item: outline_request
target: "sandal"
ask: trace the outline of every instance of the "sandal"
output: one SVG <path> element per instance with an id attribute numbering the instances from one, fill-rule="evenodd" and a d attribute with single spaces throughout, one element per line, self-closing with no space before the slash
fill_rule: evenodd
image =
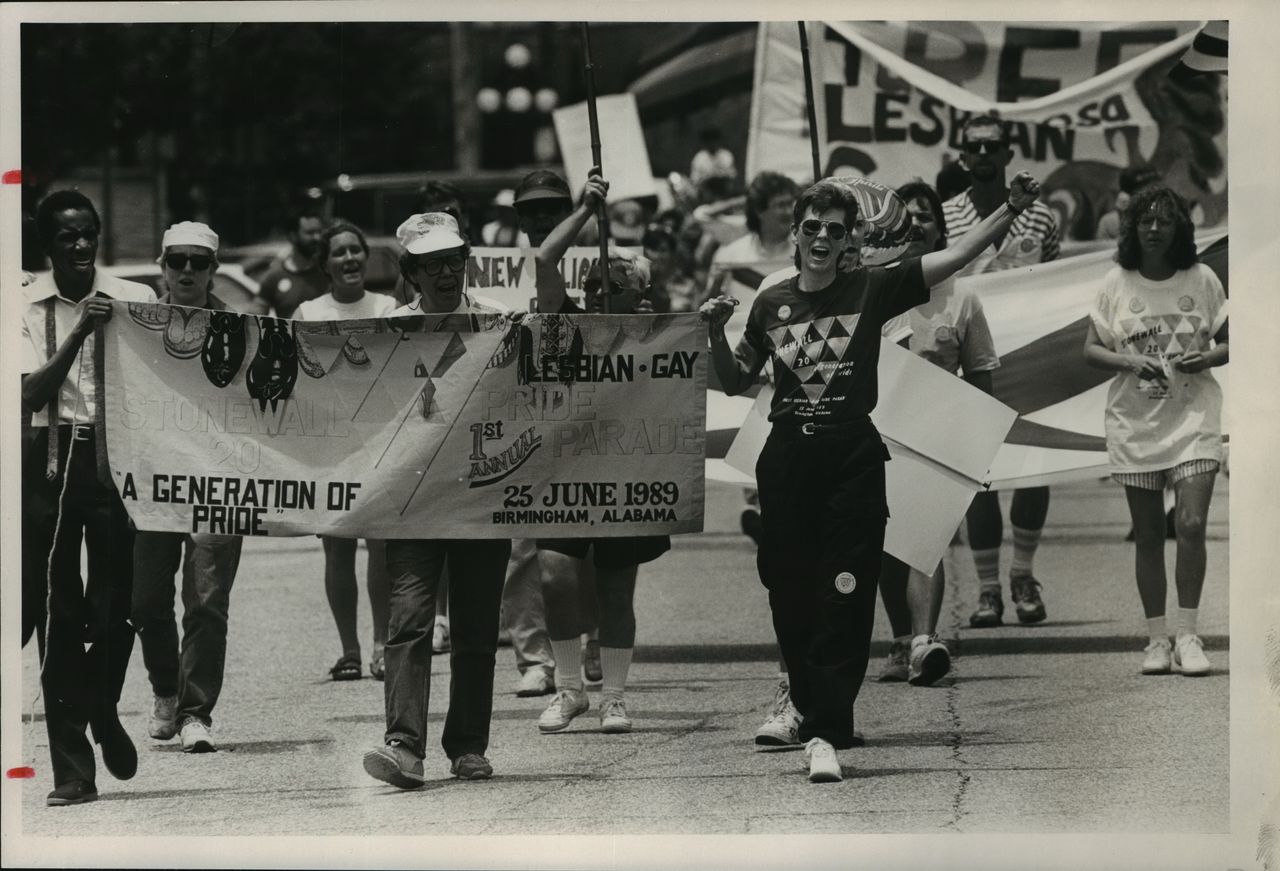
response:
<path id="1" fill-rule="evenodd" d="M 335 681 L 351 681 L 361 679 L 362 673 L 360 659 L 358 654 L 344 654 L 330 670 L 331 678 Z"/>
<path id="2" fill-rule="evenodd" d="M 376 680 L 385 680 L 385 660 L 383 655 L 379 654 L 370 662 L 369 667 L 371 677 Z"/>

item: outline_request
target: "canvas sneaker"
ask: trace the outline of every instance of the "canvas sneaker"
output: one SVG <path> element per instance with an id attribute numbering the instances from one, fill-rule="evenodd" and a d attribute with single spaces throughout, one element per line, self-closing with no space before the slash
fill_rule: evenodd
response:
<path id="1" fill-rule="evenodd" d="M 1197 635 L 1179 635 L 1173 647 L 1172 665 L 1184 676 L 1202 676 L 1208 674 L 1211 668 L 1210 663 L 1203 651 L 1203 643 Z"/>
<path id="2" fill-rule="evenodd" d="M 490 779 L 493 774 L 492 766 L 483 755 L 472 753 L 467 753 L 453 760 L 451 764 L 451 773 L 457 778 L 463 780 L 481 780 Z"/>
<path id="3" fill-rule="evenodd" d="M 183 751 L 187 753 L 208 753 L 215 752 L 217 748 L 212 739 L 210 728 L 200 720 L 194 719 L 189 719 L 181 726 L 180 735 Z"/>
<path id="4" fill-rule="evenodd" d="M 151 738 L 161 740 L 170 740 L 177 732 L 177 720 L 178 696 L 154 696 L 153 711 L 149 727 L 149 734 Z"/>
<path id="5" fill-rule="evenodd" d="M 1042 585 L 1033 577 L 1029 575 L 1022 577 L 1010 577 L 1011 598 L 1015 606 L 1018 619 L 1021 623 L 1036 623 L 1045 620 L 1046 616 L 1045 607 L 1040 595 Z"/>
<path id="6" fill-rule="evenodd" d="M 422 759 L 397 740 L 392 740 L 384 746 L 368 752 L 363 756 L 363 766 L 365 771 L 374 778 L 402 789 L 415 789 L 423 786 L 425 779 L 423 770 Z"/>
<path id="7" fill-rule="evenodd" d="M 909 666 L 910 643 L 894 640 L 892 644 L 877 679 L 881 682 L 899 682 L 908 680 Z"/>
<path id="8" fill-rule="evenodd" d="M 992 627 L 1001 625 L 1004 607 L 1000 590 L 981 590 L 978 607 L 969 618 L 970 625 L 975 628 Z"/>
<path id="9" fill-rule="evenodd" d="M 840 782 L 843 778 L 842 770 L 834 747 L 828 742 L 820 738 L 813 738 L 805 746 L 805 752 L 809 760 L 809 781 L 813 783 Z"/>
<path id="10" fill-rule="evenodd" d="M 784 680 L 779 682 L 775 695 L 772 711 L 769 717 L 755 733 L 755 744 L 765 746 L 787 746 L 799 744 L 798 732 L 801 721 L 801 716 L 791 700 L 789 692 L 789 683 Z"/>
<path id="11" fill-rule="evenodd" d="M 538 719 L 537 724 L 541 732 L 553 732 L 565 729 L 574 718 L 586 712 L 589 708 L 589 700 L 585 690 L 569 688 L 559 691 Z"/>
<path id="12" fill-rule="evenodd" d="M 1164 674 L 1169 674 L 1172 668 L 1172 646 L 1169 638 L 1160 638 L 1151 640 L 1144 650 L 1145 656 L 1141 671 L 1143 675 Z"/>
<path id="13" fill-rule="evenodd" d="M 914 637 L 910 647 L 908 683 L 915 686 L 929 686 L 949 672 L 951 665 L 949 650 L 936 634 Z"/>
<path id="14" fill-rule="evenodd" d="M 614 734 L 621 733 L 629 733 L 632 729 L 632 721 L 628 716 L 623 700 L 615 697 L 604 698 L 601 704 L 600 719 L 602 732 Z"/>

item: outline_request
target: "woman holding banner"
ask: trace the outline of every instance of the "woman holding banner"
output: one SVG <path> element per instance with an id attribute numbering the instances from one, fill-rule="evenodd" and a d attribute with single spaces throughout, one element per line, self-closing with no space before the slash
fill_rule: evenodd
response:
<path id="1" fill-rule="evenodd" d="M 825 179 L 808 188 L 794 206 L 792 229 L 799 274 L 762 287 L 751 308 L 745 333 L 734 350 L 723 332 L 736 302 L 721 295 L 705 302 L 700 311 L 709 323 L 713 366 L 727 394 L 739 394 L 752 386 L 766 362 L 772 360 L 776 385 L 770 416 L 772 429 L 757 464 L 763 526 L 757 565 L 768 592 L 774 627 L 789 674 L 791 698 L 801 716 L 799 738 L 806 743 L 810 782 L 840 781 L 843 773 L 835 750 L 854 746 L 853 706 L 866 671 L 887 513 L 883 465 L 889 456 L 868 414 L 876 406 L 880 328 L 892 317 L 928 301 L 931 288 L 945 281 L 1006 231 L 1016 216 L 1038 198 L 1039 183 L 1027 173 L 1019 173 L 1012 182 L 1008 200 L 955 246 L 884 266 L 840 271 L 837 266 L 846 254 L 859 255 L 864 227 L 855 192 L 845 183 Z"/>
<path id="2" fill-rule="evenodd" d="M 582 584 L 592 583 L 586 560 L 592 561 L 599 611 L 599 639 L 603 681 L 600 714 L 601 732 L 626 733 L 633 729 L 623 698 L 635 641 L 634 593 L 639 564 L 654 560 L 670 548 L 669 536 L 656 536 L 538 539 L 548 631 L 557 663 L 576 663 L 581 656 L 580 637 L 589 622 L 579 611 Z M 583 313 L 583 308 L 569 298 L 558 265 L 581 228 L 605 200 L 608 184 L 594 168 L 583 190 L 579 206 L 545 239 L 537 255 L 538 311 L 544 315 L 542 330 L 558 315 Z M 645 309 L 644 295 L 649 286 L 649 262 L 644 258 L 619 249 L 609 249 L 607 304 L 603 295 L 600 266 L 593 267 L 584 284 L 587 311 L 593 313 L 632 314 Z M 574 669 L 556 668 L 556 694 L 537 722 L 541 732 L 560 731 L 590 708 L 580 675 Z"/>
<path id="3" fill-rule="evenodd" d="M 1109 272 L 1092 311 L 1083 355 L 1090 365 L 1118 372 L 1109 389 L 1105 425 L 1112 477 L 1124 485 L 1134 527 L 1136 580 L 1150 636 L 1141 670 L 1143 674 L 1163 674 L 1175 669 L 1187 676 L 1208 674 L 1211 667 L 1195 629 L 1206 567 L 1205 526 L 1216 475 L 1224 455 L 1221 428 L 1222 391 L 1209 369 L 1228 363 L 1227 305 L 1224 290 L 1213 270 L 1198 262 L 1192 222 L 1184 199 L 1159 184 L 1137 192 L 1122 215 L 1116 267 Z M 1175 580 L 1178 604 L 1172 645 L 1166 627 L 1165 515 L 1162 492 L 1167 482 L 1174 488 L 1177 549 Z"/>
<path id="4" fill-rule="evenodd" d="M 396 306 L 391 296 L 366 291 L 364 286 L 369 247 L 363 232 L 351 223 L 339 222 L 324 230 L 319 241 L 319 261 L 329 280 L 331 292 L 300 305 L 297 313 L 300 320 L 331 321 L 386 317 Z M 325 591 L 340 637 L 343 653 L 329 673 L 334 681 L 358 680 L 361 676 L 362 662 L 357 623 L 358 591 L 355 569 L 357 539 L 321 535 L 325 557 Z M 369 665 L 370 675 L 379 681 L 385 677 L 384 650 L 387 636 L 389 586 L 387 577 L 384 542 L 366 538 L 368 553 L 366 581 L 373 621 L 373 651 Z"/>

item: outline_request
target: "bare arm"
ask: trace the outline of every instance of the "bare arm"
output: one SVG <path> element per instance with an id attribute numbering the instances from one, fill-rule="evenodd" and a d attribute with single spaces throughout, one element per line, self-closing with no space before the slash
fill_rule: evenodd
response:
<path id="1" fill-rule="evenodd" d="M 703 320 L 709 322 L 709 333 L 713 368 L 721 385 L 728 396 L 737 395 L 747 390 L 755 381 L 756 373 L 743 370 L 726 337 L 724 327 L 739 302 L 735 299 L 721 295 L 705 301 L 699 310 Z"/>
<path id="2" fill-rule="evenodd" d="M 950 277 L 974 259 L 990 245 L 1006 233 L 1015 218 L 1038 198 L 1040 187 L 1038 182 L 1028 173 L 1024 171 L 1018 173 L 1011 182 L 1009 200 L 956 242 L 941 251 L 931 252 L 921 257 L 922 273 L 926 286 L 933 287 Z"/>
<path id="3" fill-rule="evenodd" d="M 55 400 L 62 384 L 66 379 L 85 340 L 92 332 L 96 323 L 100 321 L 104 323 L 110 319 L 112 310 L 110 299 L 95 296 L 87 299 L 83 304 L 79 318 L 72 330 L 48 360 L 36 370 L 23 376 L 22 383 L 22 400 L 25 407 L 32 412 L 38 412 Z"/>
<path id="4" fill-rule="evenodd" d="M 1175 364 L 1176 368 L 1182 371 L 1192 373 L 1199 372 L 1209 368 L 1224 365 L 1229 361 L 1229 340 L 1227 323 L 1225 321 L 1218 333 L 1214 337 L 1215 343 L 1214 347 L 1206 351 L 1192 350 L 1176 358 Z"/>
<path id="5" fill-rule="evenodd" d="M 559 268 L 561 261 L 587 222 L 605 200 L 609 183 L 603 179 L 597 168 L 593 168 L 585 185 L 578 206 L 552 230 L 538 250 L 535 260 L 538 312 L 551 313 L 559 312 L 566 299 L 566 286 Z"/>

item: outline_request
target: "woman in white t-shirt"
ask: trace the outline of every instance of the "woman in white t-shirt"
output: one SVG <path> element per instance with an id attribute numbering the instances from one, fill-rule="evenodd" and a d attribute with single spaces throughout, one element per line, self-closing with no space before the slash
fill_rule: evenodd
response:
<path id="1" fill-rule="evenodd" d="M 1211 671 L 1195 626 L 1206 566 L 1205 526 L 1216 475 L 1224 454 L 1221 427 L 1222 389 L 1209 370 L 1228 362 L 1227 304 L 1224 289 L 1214 272 L 1197 260 L 1193 226 L 1185 201 L 1165 186 L 1154 186 L 1136 193 L 1122 217 L 1116 267 L 1109 272 L 1092 311 L 1084 352 L 1089 365 L 1118 372 L 1109 389 L 1105 425 L 1112 477 L 1124 485 L 1135 531 L 1137 585 L 1151 635 L 1142 668 L 1144 674 L 1164 674 L 1176 669 L 1185 675 L 1203 675 Z M 1167 583 L 1164 559 L 1165 517 L 1162 492 L 1168 482 L 1175 492 L 1176 565 L 1175 582 L 1179 606 L 1171 645 L 1165 622 Z"/>
<path id="2" fill-rule="evenodd" d="M 329 321 L 386 317 L 396 306 L 395 300 L 386 295 L 367 291 L 364 287 L 369 248 L 363 232 L 352 224 L 340 222 L 326 229 L 321 237 L 320 262 L 330 281 L 331 292 L 299 305 L 297 319 L 312 321 Z M 333 680 L 358 680 L 362 673 L 362 659 L 357 627 L 358 587 L 355 570 L 357 539 L 321 536 L 325 554 L 325 585 L 328 602 L 339 632 L 343 653 L 330 672 Z M 385 675 L 384 657 L 389 615 L 389 589 L 383 540 L 365 539 L 368 551 L 367 586 L 374 627 L 373 654 L 369 664 L 370 674 L 380 681 Z"/>

